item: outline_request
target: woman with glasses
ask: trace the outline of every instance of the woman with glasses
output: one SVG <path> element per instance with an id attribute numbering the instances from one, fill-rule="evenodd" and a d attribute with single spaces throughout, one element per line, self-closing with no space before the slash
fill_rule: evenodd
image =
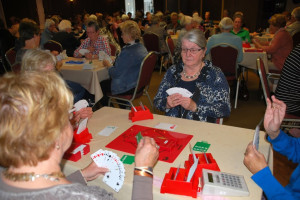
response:
<path id="1" fill-rule="evenodd" d="M 189 31 L 182 37 L 181 44 L 181 50 L 182 62 L 179 63 L 169 68 L 164 77 L 161 83 L 158 91 L 154 99 L 155 106 L 160 110 L 166 112 L 166 115 L 169 116 L 190 119 L 194 120 L 211 122 L 215 123 L 217 118 L 229 116 L 230 112 L 230 106 L 229 87 L 226 78 L 220 69 L 212 65 L 211 61 L 204 60 L 206 49 L 206 42 L 205 37 L 202 31 L 195 29 L 190 31 Z M 168 95 L 166 91 L 174 87 L 178 87 L 186 89 L 193 95 L 189 97 L 184 97 L 180 92 Z"/>

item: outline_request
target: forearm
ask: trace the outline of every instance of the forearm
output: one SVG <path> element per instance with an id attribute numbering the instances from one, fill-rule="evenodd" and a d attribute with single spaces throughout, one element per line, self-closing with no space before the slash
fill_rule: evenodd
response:
<path id="1" fill-rule="evenodd" d="M 86 185 L 86 181 L 82 174 L 80 170 L 78 170 L 74 172 L 66 177 L 67 180 L 73 183 L 79 183 L 83 185 Z"/>
<path id="2" fill-rule="evenodd" d="M 153 200 L 153 179 L 149 177 L 134 175 L 133 186 L 132 196 L 132 200 Z"/>
<path id="3" fill-rule="evenodd" d="M 272 174 L 268 166 L 255 174 L 251 177 L 256 184 L 260 187 L 262 188 L 268 198 L 268 199 L 277 200 L 287 199 L 292 200 L 296 198 L 292 196 L 291 192 L 286 190 L 275 178 Z"/>

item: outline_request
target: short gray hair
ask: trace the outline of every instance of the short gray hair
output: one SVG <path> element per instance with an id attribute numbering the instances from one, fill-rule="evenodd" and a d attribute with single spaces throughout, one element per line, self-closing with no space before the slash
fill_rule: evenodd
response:
<path id="1" fill-rule="evenodd" d="M 233 27 L 233 23 L 232 19 L 228 17 L 224 17 L 220 22 L 219 25 L 221 29 L 227 30 L 231 30 Z"/>
<path id="2" fill-rule="evenodd" d="M 296 7 L 292 12 L 291 15 L 295 17 L 297 21 L 300 21 L 300 7 Z"/>
<path id="3" fill-rule="evenodd" d="M 204 34 L 203 31 L 202 31 L 198 29 L 193 29 L 189 31 L 184 34 L 181 40 L 181 44 L 183 40 L 187 40 L 198 45 L 201 48 L 205 48 L 206 46 L 206 39 Z"/>
<path id="4" fill-rule="evenodd" d="M 58 27 L 60 32 L 61 31 L 66 31 L 66 29 L 71 28 L 73 28 L 71 26 L 71 22 L 68 20 L 63 20 L 59 23 Z"/>
<path id="5" fill-rule="evenodd" d="M 51 19 L 46 19 L 44 27 L 46 29 L 50 27 L 51 25 L 55 25 L 55 22 Z"/>

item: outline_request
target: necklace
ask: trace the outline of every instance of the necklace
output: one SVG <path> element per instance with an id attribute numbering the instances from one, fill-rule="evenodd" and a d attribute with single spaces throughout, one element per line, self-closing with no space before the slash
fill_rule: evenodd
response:
<path id="1" fill-rule="evenodd" d="M 15 182 L 18 181 L 34 181 L 38 178 L 43 178 L 47 180 L 54 181 L 56 182 L 60 180 L 60 178 L 64 178 L 66 176 L 61 172 L 54 172 L 50 174 L 35 174 L 34 172 L 28 173 L 16 173 L 8 172 L 8 170 L 4 170 L 3 173 L 4 177 L 8 179 Z"/>
<path id="2" fill-rule="evenodd" d="M 191 76 L 187 75 L 184 69 L 183 72 L 183 76 L 187 79 L 193 79 L 198 76 L 199 76 L 200 72 L 199 71 L 195 74 Z"/>

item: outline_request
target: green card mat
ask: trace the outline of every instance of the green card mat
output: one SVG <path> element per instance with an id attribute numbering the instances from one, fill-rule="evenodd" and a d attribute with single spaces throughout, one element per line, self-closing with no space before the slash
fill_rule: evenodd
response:
<path id="1" fill-rule="evenodd" d="M 121 160 L 124 164 L 128 164 L 131 165 L 134 161 L 134 156 L 128 155 L 123 155 L 123 158 L 122 156 Z"/>
<path id="2" fill-rule="evenodd" d="M 207 152 L 207 151 L 211 144 L 210 144 L 205 141 L 200 141 L 202 142 L 198 142 L 194 145 L 193 149 L 194 151 Z"/>

